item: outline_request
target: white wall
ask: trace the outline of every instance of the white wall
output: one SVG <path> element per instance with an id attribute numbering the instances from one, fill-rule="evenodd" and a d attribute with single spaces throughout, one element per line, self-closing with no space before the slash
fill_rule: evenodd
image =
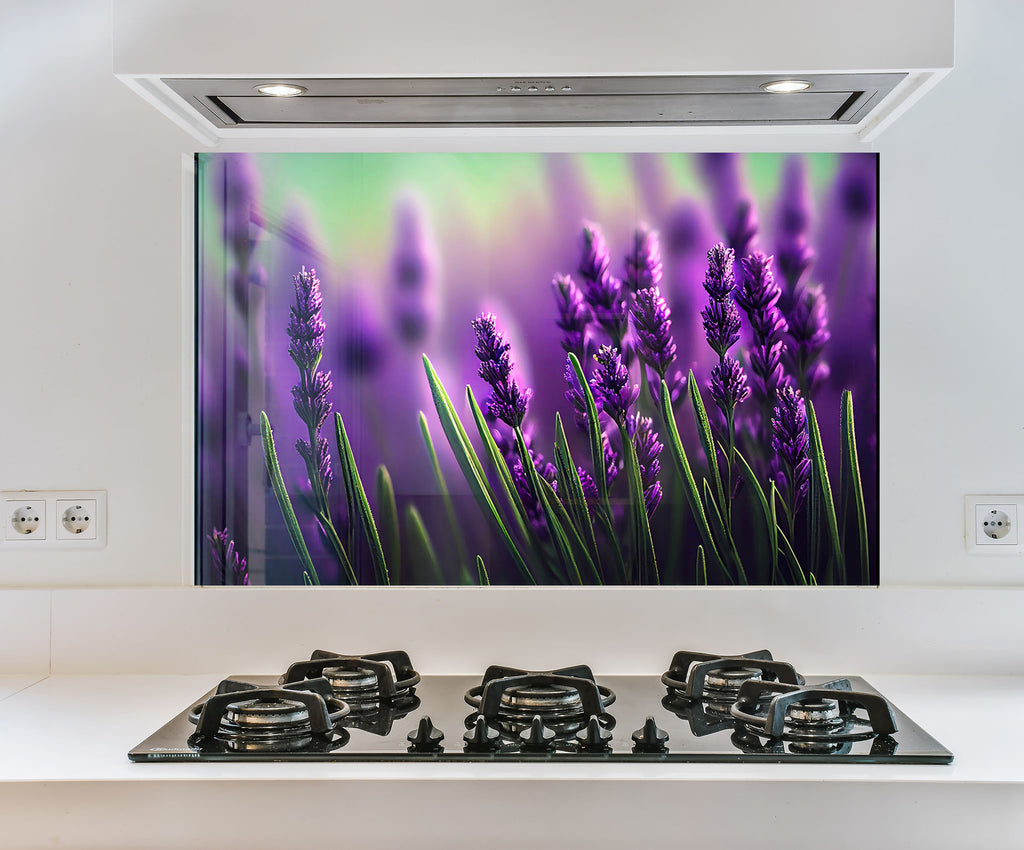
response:
<path id="1" fill-rule="evenodd" d="M 112 77 L 109 8 L 104 0 L 4 0 L 0 14 L 0 345 L 0 489 L 101 488 L 109 491 L 109 543 L 104 551 L 37 553 L 0 549 L 0 585 L 175 585 L 189 582 L 186 564 L 191 543 L 182 533 L 190 458 L 182 430 L 188 428 L 182 323 L 182 155 L 196 149 L 192 140 Z M 1014 39 L 1024 30 L 1024 3 L 964 0 L 957 7 L 957 69 L 880 138 L 882 185 L 881 349 L 882 575 L 883 584 L 1024 584 L 1024 560 L 969 558 L 963 553 L 962 495 L 1024 491 L 1024 405 L 1016 330 L 1024 313 L 1024 293 L 1014 261 L 1015 237 L 1024 224 L 1023 122 L 1013 109 L 1022 77 Z M 504 146 L 531 147 L 521 138 Z"/>

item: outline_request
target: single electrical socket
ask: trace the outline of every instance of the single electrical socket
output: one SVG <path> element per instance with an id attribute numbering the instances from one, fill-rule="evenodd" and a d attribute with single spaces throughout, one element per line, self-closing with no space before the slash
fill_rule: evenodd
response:
<path id="1" fill-rule="evenodd" d="M 995 495 L 991 496 L 965 496 L 965 542 L 968 553 L 976 555 L 1024 555 L 1024 536 L 1020 533 L 1019 524 L 1024 518 L 1024 495 Z"/>
<path id="2" fill-rule="evenodd" d="M 7 498 L 3 501 L 5 517 L 5 539 L 15 541 L 42 541 L 46 539 L 46 504 L 44 500 L 26 498 L 20 499 L 13 499 Z"/>
<path id="3" fill-rule="evenodd" d="M 105 491 L 26 491 L 0 491 L 0 503 L 3 507 L 4 532 L 0 537 L 3 547 L 43 549 L 48 548 L 100 548 L 106 545 L 107 500 Z"/>

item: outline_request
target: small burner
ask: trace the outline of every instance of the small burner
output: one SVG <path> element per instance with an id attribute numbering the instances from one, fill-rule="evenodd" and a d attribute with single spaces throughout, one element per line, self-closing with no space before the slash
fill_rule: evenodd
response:
<path id="1" fill-rule="evenodd" d="M 804 680 L 791 664 L 775 661 L 767 649 L 736 656 L 719 656 L 711 654 L 683 651 L 675 653 L 668 671 L 661 677 L 668 690 L 669 696 L 682 702 L 704 700 L 715 704 L 719 713 L 727 713 L 742 685 L 748 681 L 780 681 L 792 684 L 803 684 Z"/>
<path id="2" fill-rule="evenodd" d="M 805 700 L 793 703 L 786 710 L 785 726 L 795 731 L 828 734 L 834 730 L 842 729 L 845 724 L 840 712 L 838 700 Z"/>
<path id="3" fill-rule="evenodd" d="M 317 649 L 312 654 L 310 660 L 293 663 L 281 678 L 282 685 L 319 677 L 325 677 L 330 683 L 334 696 L 352 704 L 355 712 L 364 714 L 375 709 L 381 703 L 392 705 L 411 700 L 420 676 L 414 669 L 407 653 L 400 651 L 355 655 L 344 655 Z"/>
<path id="4" fill-rule="evenodd" d="M 492 665 L 485 673 L 482 684 L 466 692 L 465 701 L 476 709 L 489 723 L 504 724 L 507 732 L 516 733 L 529 726 L 535 717 L 539 717 L 560 736 L 573 734 L 584 726 L 592 715 L 606 717 L 606 707 L 614 701 L 615 695 L 609 688 L 598 685 L 590 668 L 585 666 L 574 667 L 544 672 L 535 672 Z"/>

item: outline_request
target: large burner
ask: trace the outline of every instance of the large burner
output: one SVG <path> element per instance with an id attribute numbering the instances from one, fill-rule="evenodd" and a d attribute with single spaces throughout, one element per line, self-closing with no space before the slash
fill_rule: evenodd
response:
<path id="1" fill-rule="evenodd" d="M 839 679 L 814 687 L 803 687 L 781 683 L 753 681 L 743 685 L 731 710 L 732 716 L 743 723 L 748 730 L 756 735 L 800 744 L 800 750 L 807 752 L 825 752 L 834 744 L 890 735 L 897 730 L 891 709 L 885 699 L 876 694 L 854 692 L 848 679 Z"/>
<path id="2" fill-rule="evenodd" d="M 466 692 L 465 699 L 489 723 L 505 724 L 517 728 L 525 728 L 537 717 L 560 733 L 567 734 L 583 727 L 591 716 L 602 716 L 606 714 L 606 707 L 614 701 L 616 695 L 609 688 L 598 685 L 589 667 L 581 666 L 542 672 L 535 672 L 492 665 L 485 673 L 482 683 Z"/>
<path id="3" fill-rule="evenodd" d="M 245 682 L 230 680 L 221 682 L 215 695 L 190 709 L 188 719 L 197 726 L 193 744 L 200 748 L 213 742 L 231 751 L 248 752 L 294 752 L 318 746 L 338 745 L 339 737 L 332 740 L 338 723 L 350 710 L 347 704 L 333 697 L 329 684 L 322 678 L 280 688 L 265 688 Z"/>

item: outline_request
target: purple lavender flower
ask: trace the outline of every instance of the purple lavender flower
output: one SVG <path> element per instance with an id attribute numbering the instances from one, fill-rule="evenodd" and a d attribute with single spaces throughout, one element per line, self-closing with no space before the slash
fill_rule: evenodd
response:
<path id="1" fill-rule="evenodd" d="M 630 408 L 639 395 L 639 387 L 629 385 L 629 371 L 623 363 L 618 349 L 604 344 L 595 356 L 597 366 L 590 383 L 595 398 L 600 397 L 603 411 L 612 419 L 621 425 L 625 425 L 626 418 Z"/>
<path id="2" fill-rule="evenodd" d="M 556 275 L 552 283 L 558 314 L 557 325 L 564 333 L 561 344 L 566 352 L 574 353 L 581 362 L 585 361 L 588 332 L 588 328 L 594 317 L 580 290 L 569 275 Z"/>
<path id="3" fill-rule="evenodd" d="M 728 420 L 732 418 L 732 412 L 738 404 L 747 399 L 750 394 L 746 376 L 738 361 L 729 356 L 725 356 L 713 369 L 709 386 L 714 400 Z"/>
<path id="4" fill-rule="evenodd" d="M 707 254 L 708 266 L 704 284 L 705 289 L 712 300 L 721 302 L 726 300 L 734 288 L 734 264 L 735 252 L 719 241 Z"/>
<path id="5" fill-rule="evenodd" d="M 503 438 L 499 443 L 496 436 L 496 441 L 507 465 L 517 492 L 522 502 L 528 518 L 536 531 L 543 534 L 547 532 L 547 526 L 541 501 L 531 487 L 529 478 L 513 441 Z M 546 481 L 557 494 L 558 488 L 557 471 L 554 465 L 546 461 L 543 455 L 532 448 L 532 433 L 523 433 L 529 456 L 538 475 Z"/>
<path id="6" fill-rule="evenodd" d="M 211 547 L 211 558 L 215 579 L 218 584 L 249 585 L 250 580 L 246 558 L 237 552 L 235 541 L 228 532 L 227 527 L 221 530 L 214 529 L 207 539 Z"/>
<path id="7" fill-rule="evenodd" d="M 320 436 L 320 431 L 332 408 L 329 396 L 332 386 L 329 373 L 317 370 L 323 351 L 325 328 L 321 313 L 322 299 L 319 280 L 314 269 L 306 270 L 304 266 L 299 275 L 294 277 L 295 304 L 291 308 L 287 332 L 290 339 L 289 353 L 299 370 L 301 380 L 292 388 L 293 404 L 299 417 L 307 427 L 307 439 L 300 438 L 296 443 L 296 450 L 304 460 L 318 510 L 326 516 L 330 516 L 327 496 L 332 479 L 329 450 L 325 439 Z"/>
<path id="8" fill-rule="evenodd" d="M 341 366 L 344 372 L 355 378 L 370 378 L 383 368 L 388 352 L 388 346 L 375 307 L 365 295 L 365 288 L 357 288 L 348 296 L 338 352 Z"/>
<path id="9" fill-rule="evenodd" d="M 571 362 L 567 357 L 564 378 L 568 387 L 565 393 L 565 398 L 573 406 L 575 423 L 578 429 L 585 431 L 588 427 L 588 413 L 583 391 Z M 600 401 L 595 397 L 595 404 L 600 411 Z"/>
<path id="10" fill-rule="evenodd" d="M 607 431 L 602 430 L 601 435 L 604 464 L 604 470 L 606 486 L 610 488 L 617 477 L 619 473 L 620 463 L 620 458 L 618 454 L 612 446 Z"/>
<path id="11" fill-rule="evenodd" d="M 592 505 L 597 501 L 598 495 L 597 485 L 592 476 L 582 467 L 577 467 L 577 472 L 587 505 Z"/>
<path id="12" fill-rule="evenodd" d="M 709 296 L 709 304 L 701 312 L 702 322 L 707 340 L 709 345 L 721 359 L 725 357 L 727 350 L 738 341 L 741 321 L 738 311 L 731 296 L 734 289 L 734 252 L 722 243 L 718 243 L 707 253 L 708 265 L 704 286 Z"/>
<path id="13" fill-rule="evenodd" d="M 826 296 L 821 285 L 806 284 L 798 288 L 789 319 L 789 335 L 792 342 L 786 353 L 787 367 L 796 378 L 805 397 L 809 397 L 828 376 L 830 371 L 828 365 L 820 359 L 825 345 L 832 336 L 828 328 Z"/>
<path id="14" fill-rule="evenodd" d="M 637 351 L 642 359 L 655 371 L 660 379 L 664 379 L 668 368 L 675 359 L 676 347 L 672 336 L 671 313 L 657 286 L 638 290 L 632 309 L 632 318 L 637 340 Z"/>
<path id="15" fill-rule="evenodd" d="M 625 284 L 633 294 L 646 289 L 660 286 L 663 269 L 660 253 L 658 234 L 642 223 L 635 232 L 633 251 L 625 258 L 626 272 Z"/>
<path id="16" fill-rule="evenodd" d="M 776 482 L 780 489 L 787 497 L 793 513 L 799 510 L 809 488 L 810 464 L 807 451 L 809 442 L 804 402 L 799 391 L 787 385 L 778 390 L 772 425 L 773 434 L 772 447 L 776 454 L 777 473 Z"/>
<path id="17" fill-rule="evenodd" d="M 622 282 L 610 274 L 610 254 L 602 234 L 596 226 L 588 222 L 584 226 L 581 240 L 582 244 L 580 264 L 578 270 L 582 280 L 585 298 L 592 308 L 595 317 L 604 330 L 618 343 L 623 336 L 628 315 L 628 306 L 622 291 Z"/>
<path id="18" fill-rule="evenodd" d="M 497 330 L 494 313 L 486 313 L 471 322 L 477 337 L 475 353 L 481 363 L 478 373 L 492 388 L 492 394 L 487 403 L 488 412 L 513 428 L 519 428 L 526 413 L 532 390 L 520 390 L 517 382 L 511 376 L 513 365 L 509 356 L 510 346 L 503 333 Z"/>
<path id="19" fill-rule="evenodd" d="M 787 159 L 784 166 L 781 189 L 776 208 L 776 228 L 775 251 L 776 265 L 786 284 L 782 307 L 787 313 L 794 290 L 814 258 L 814 253 L 807 242 L 811 216 L 811 203 L 807 186 L 806 162 L 802 156 L 792 156 Z"/>
<path id="20" fill-rule="evenodd" d="M 304 265 L 300 273 L 293 278 L 294 284 L 295 302 L 291 308 L 287 332 L 290 339 L 289 354 L 300 370 L 311 372 L 316 369 L 322 355 L 324 342 L 325 328 L 321 313 L 322 305 L 321 284 L 316 275 L 316 270 L 311 268 L 308 273 Z"/>
<path id="21" fill-rule="evenodd" d="M 662 488 L 657 476 L 661 473 L 659 457 L 663 447 L 654 428 L 652 419 L 636 413 L 631 418 L 629 426 L 636 451 L 648 518 L 654 513 L 662 498 Z"/>
<path id="22" fill-rule="evenodd" d="M 782 378 L 781 355 L 786 348 L 781 335 L 789 328 L 777 305 L 782 291 L 775 281 L 771 266 L 774 259 L 760 252 L 755 252 L 741 261 L 743 269 L 743 281 L 736 293 L 735 300 L 745 311 L 753 331 L 753 345 L 750 352 L 750 366 L 754 376 L 754 388 L 759 398 L 771 401 L 774 393 Z"/>
<path id="23" fill-rule="evenodd" d="M 733 346 L 739 339 L 741 323 L 740 315 L 733 301 L 730 299 L 722 302 L 712 301 L 701 311 L 702 323 L 709 346 L 720 358 L 724 357 L 729 348 Z"/>

